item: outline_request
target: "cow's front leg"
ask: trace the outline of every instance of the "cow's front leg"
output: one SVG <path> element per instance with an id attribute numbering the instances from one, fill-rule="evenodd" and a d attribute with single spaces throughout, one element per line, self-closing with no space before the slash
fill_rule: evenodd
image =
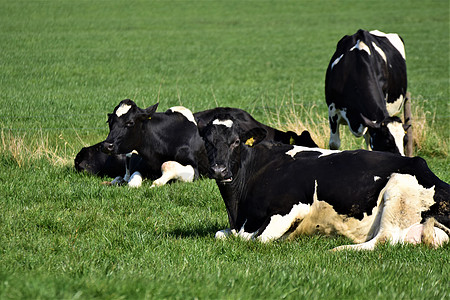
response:
<path id="1" fill-rule="evenodd" d="M 214 238 L 223 240 L 227 238 L 231 235 L 236 235 L 236 231 L 229 228 L 226 229 L 217 231 Z"/>

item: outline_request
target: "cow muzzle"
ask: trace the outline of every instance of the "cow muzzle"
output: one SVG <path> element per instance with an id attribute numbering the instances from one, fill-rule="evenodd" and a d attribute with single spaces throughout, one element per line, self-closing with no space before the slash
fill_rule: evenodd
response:
<path id="1" fill-rule="evenodd" d="M 211 177 L 214 179 L 223 183 L 231 182 L 232 180 L 231 173 L 230 175 L 226 166 L 222 164 L 213 164 L 215 165 L 211 166 Z"/>
<path id="2" fill-rule="evenodd" d="M 104 153 L 111 154 L 113 153 L 115 148 L 113 143 L 110 143 L 105 141 L 105 142 L 102 143 L 102 150 Z"/>

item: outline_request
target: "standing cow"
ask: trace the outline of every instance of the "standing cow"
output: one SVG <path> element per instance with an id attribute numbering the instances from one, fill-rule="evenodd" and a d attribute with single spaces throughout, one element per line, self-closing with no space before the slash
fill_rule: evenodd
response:
<path id="1" fill-rule="evenodd" d="M 329 143 L 330 149 L 340 149 L 339 125 L 347 124 L 351 132 L 358 137 L 364 135 L 367 143 L 373 150 L 384 151 L 404 155 L 404 142 L 405 130 L 400 118 L 395 116 L 400 112 L 406 95 L 407 81 L 404 43 L 398 34 L 388 34 L 378 31 L 371 31 L 360 30 L 351 36 L 346 35 L 339 41 L 327 69 L 325 81 L 325 94 L 328 107 L 330 128 L 330 139 Z"/>
<path id="2" fill-rule="evenodd" d="M 246 132 L 235 126 L 225 126 L 233 123 L 230 119 L 220 118 L 201 128 L 200 132 L 205 141 L 210 167 L 211 177 L 216 180 L 227 210 L 230 228 L 216 233 L 218 239 L 232 234 L 247 239 L 256 239 L 265 242 L 281 238 L 293 238 L 298 235 L 319 233 L 327 235 L 339 234 L 351 239 L 358 244 L 337 248 L 364 249 L 371 250 L 379 243 L 389 241 L 394 244 L 406 242 L 415 243 L 423 242 L 436 247 L 448 242 L 450 231 L 450 186 L 438 178 L 421 158 L 410 158 L 386 152 L 360 150 L 352 151 L 340 151 L 264 142 L 266 131 L 260 127 Z"/>

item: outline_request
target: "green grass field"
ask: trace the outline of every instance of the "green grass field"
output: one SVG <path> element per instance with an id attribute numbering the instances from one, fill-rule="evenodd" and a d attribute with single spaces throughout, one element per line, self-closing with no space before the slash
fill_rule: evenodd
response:
<path id="1" fill-rule="evenodd" d="M 138 298 L 261 299 L 449 299 L 450 245 L 434 250 L 421 246 L 381 246 L 372 252 L 332 252 L 328 249 L 350 242 L 338 237 L 302 237 L 294 241 L 263 244 L 235 239 L 220 241 L 214 239 L 215 231 L 228 227 L 225 207 L 214 182 L 205 178 L 191 184 L 176 183 L 155 189 L 146 181 L 141 189 L 103 186 L 104 179 L 76 173 L 73 168 L 73 157 L 83 147 L 103 140 L 108 132 L 106 117 L 122 99 L 131 98 L 144 108 L 160 101 L 159 111 L 181 104 L 195 111 L 221 106 L 239 107 L 251 112 L 258 120 L 282 126 L 294 117 L 320 133 L 323 142 L 327 140 L 326 118 L 327 112 L 324 96 L 325 71 L 338 40 L 345 34 L 352 34 L 359 28 L 399 33 L 405 41 L 409 84 L 413 108 L 419 110 L 424 126 L 416 125 L 417 133 L 423 137 L 415 152 L 426 159 L 431 169 L 443 180 L 450 183 L 449 145 L 450 141 L 449 72 L 449 2 L 444 1 L 118 1 L 0 1 L 0 299 L 134 299 Z M 363 142 L 345 134 L 343 148 L 359 147 Z M 299 112 L 295 117 L 287 113 L 293 109 Z"/>

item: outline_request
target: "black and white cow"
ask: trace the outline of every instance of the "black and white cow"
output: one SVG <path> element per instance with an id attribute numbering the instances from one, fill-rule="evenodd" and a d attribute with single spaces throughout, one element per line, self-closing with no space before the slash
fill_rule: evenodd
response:
<path id="1" fill-rule="evenodd" d="M 325 92 L 329 115 L 330 131 L 330 138 L 329 145 L 330 149 L 340 149 L 339 125 L 348 124 L 351 132 L 358 137 L 364 135 L 367 143 L 374 150 L 391 152 L 404 155 L 404 142 L 405 130 L 400 118 L 396 116 L 401 110 L 405 99 L 407 85 L 407 81 L 404 44 L 400 36 L 396 34 L 386 34 L 377 30 L 369 32 L 364 30 L 358 30 L 355 34 L 350 36 L 346 35 L 339 41 L 327 69 L 325 81 Z"/>
<path id="2" fill-rule="evenodd" d="M 155 173 L 153 170 L 159 170 L 159 166 L 149 167 L 146 162 L 139 156 L 135 154 L 131 156 L 130 163 L 125 162 L 126 158 L 125 154 L 109 155 L 102 151 L 102 143 L 97 144 L 89 147 L 84 147 L 77 155 L 75 159 L 75 168 L 79 171 L 85 171 L 94 175 L 115 177 L 111 184 L 117 184 L 126 183 L 131 187 L 138 187 L 141 185 L 143 178 L 148 178 L 155 179 L 161 175 L 159 171 Z M 220 107 L 194 113 L 195 122 L 202 124 L 206 124 L 213 120 L 217 115 L 227 114 L 233 116 L 234 123 L 241 128 L 248 129 L 259 127 L 264 128 L 268 133 L 265 140 L 271 140 L 289 144 L 300 145 L 310 147 L 318 147 L 312 139 L 308 131 L 303 131 L 301 135 L 298 135 L 292 131 L 284 132 L 268 126 L 257 121 L 247 112 L 237 108 Z M 124 168 L 127 164 L 128 168 Z"/>
<path id="3" fill-rule="evenodd" d="M 102 150 L 102 144 L 101 142 L 94 145 L 87 147 L 83 147 L 77 154 L 74 160 L 74 165 L 76 170 L 80 172 L 84 171 L 91 174 L 100 176 L 101 177 L 105 176 L 114 177 L 122 175 L 125 173 L 125 168 L 126 158 L 124 154 L 112 155 L 105 154 Z"/>
<path id="4" fill-rule="evenodd" d="M 216 116 L 225 115 L 230 117 L 234 123 L 234 125 L 239 127 L 243 130 L 248 130 L 256 128 L 262 128 L 266 130 L 267 134 L 265 138 L 266 141 L 273 141 L 285 144 L 298 145 L 308 147 L 318 147 L 311 137 L 310 133 L 305 130 L 299 135 L 292 131 L 284 132 L 261 123 L 256 120 L 247 112 L 241 109 L 226 107 L 219 107 L 195 113 L 193 114 L 198 124 L 207 124 L 218 117 Z"/>
<path id="5" fill-rule="evenodd" d="M 163 113 L 156 113 L 158 103 L 145 109 L 140 109 L 131 99 L 125 99 L 116 106 L 112 114 L 107 115 L 110 131 L 106 140 L 102 143 L 103 151 L 110 154 L 125 154 L 136 151 L 145 162 L 147 166 L 147 174 L 158 174 L 159 178 L 154 181 L 152 187 L 166 184 L 169 180 L 178 180 L 190 182 L 207 172 L 208 164 L 203 141 L 199 135 L 196 122 L 190 110 L 180 106 L 171 108 Z"/>
<path id="6" fill-rule="evenodd" d="M 218 119 L 199 130 L 204 139 L 211 168 L 211 177 L 216 180 L 227 210 L 230 228 L 216 233 L 216 238 L 224 238 L 230 234 L 249 239 L 257 239 L 263 242 L 284 238 L 291 239 L 302 234 L 344 235 L 358 244 L 339 247 L 338 249 L 373 249 L 379 243 L 389 241 L 393 244 L 407 242 L 415 243 L 424 242 L 436 247 L 448 241 L 450 232 L 450 186 L 436 177 L 421 157 L 410 158 L 385 152 L 360 150 L 348 151 L 328 150 L 262 142 L 267 132 L 260 128 L 244 132 L 238 128 L 225 126 L 227 119 Z"/>
<path id="7" fill-rule="evenodd" d="M 88 147 L 83 147 L 77 154 L 74 160 L 75 169 L 80 172 L 84 172 L 101 177 L 107 176 L 115 179 L 110 183 L 111 185 L 127 183 L 131 187 L 140 187 L 144 178 L 151 178 L 156 179 L 157 174 L 148 173 L 150 169 L 146 163 L 136 152 L 125 154 L 114 154 L 110 155 L 104 152 L 103 149 L 102 142 L 93 145 Z"/>

